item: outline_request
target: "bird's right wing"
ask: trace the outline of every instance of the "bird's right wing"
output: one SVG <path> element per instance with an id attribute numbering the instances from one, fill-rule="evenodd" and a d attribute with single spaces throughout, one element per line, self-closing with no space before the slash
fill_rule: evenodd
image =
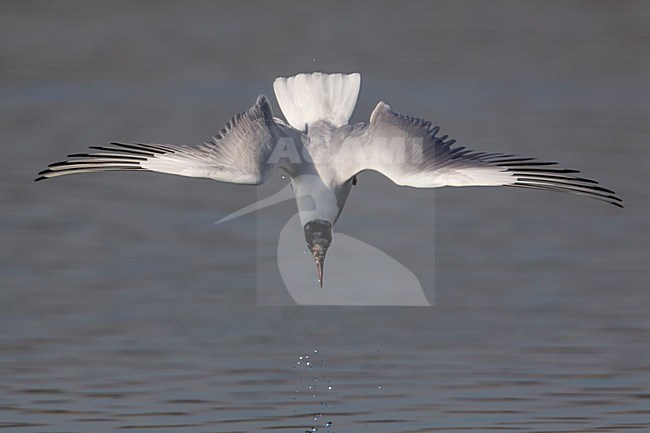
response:
<path id="1" fill-rule="evenodd" d="M 571 193 L 586 196 L 622 207 L 620 198 L 612 191 L 597 185 L 596 181 L 576 176 L 577 170 L 553 167 L 556 163 L 498 153 L 479 152 L 452 145 L 456 142 L 446 136 L 437 136 L 439 128 L 432 125 L 429 121 L 395 112 L 387 104 L 380 102 L 372 113 L 369 124 L 347 125 L 338 129 L 333 140 L 335 147 L 332 168 L 337 174 L 339 182 L 345 182 L 363 170 L 373 170 L 381 173 L 399 185 L 421 188 L 430 188 L 448 186 L 509 186 Z"/>
<path id="2" fill-rule="evenodd" d="M 282 168 L 291 175 L 292 168 L 285 158 L 272 158 L 277 144 L 284 140 L 291 140 L 297 150 L 302 146 L 302 133 L 274 118 L 267 98 L 261 94 L 254 105 L 248 110 L 233 117 L 220 132 L 214 135 L 212 139 L 196 146 L 163 144 L 110 143 L 110 145 L 90 147 L 94 152 L 69 155 L 70 159 L 50 164 L 48 168 L 40 173 L 36 181 L 64 175 L 89 172 L 142 170 L 174 174 L 183 176 L 207 178 L 230 183 L 258 185 L 264 182 L 274 168 Z"/>

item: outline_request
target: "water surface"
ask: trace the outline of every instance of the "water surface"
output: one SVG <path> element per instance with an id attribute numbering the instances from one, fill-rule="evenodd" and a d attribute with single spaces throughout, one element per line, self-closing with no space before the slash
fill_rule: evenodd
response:
<path id="1" fill-rule="evenodd" d="M 356 3 L 351 5 L 280 3 L 42 3 L 4 2 L 0 14 L 0 134 L 4 158 L 0 159 L 0 228 L 0 428 L 13 432 L 70 432 L 107 431 L 205 432 L 306 431 L 315 426 L 330 432 L 613 432 L 650 430 L 650 316 L 647 167 L 650 108 L 649 15 L 646 3 Z M 338 226 L 340 231 L 375 246 L 396 248 L 404 265 L 434 275 L 421 283 L 433 308 L 257 307 L 258 287 L 282 294 L 276 267 L 259 265 L 275 247 L 272 235 L 259 237 L 257 218 L 271 218 L 280 228 L 296 211 L 291 205 L 215 226 L 213 222 L 259 197 L 254 188 L 155 174 L 130 173 L 77 176 L 33 184 L 36 173 L 64 155 L 113 140 L 190 144 L 200 142 L 222 127 L 229 116 L 250 106 L 259 92 L 271 95 L 272 78 L 310 70 L 362 72 L 364 85 L 353 121 L 364 121 L 381 98 L 398 110 L 429 118 L 468 147 L 556 159 L 615 190 L 625 199 L 626 210 L 576 197 L 503 188 L 424 191 L 399 188 L 377 174 L 362 174 Z M 284 185 L 279 173 L 268 187 Z"/>

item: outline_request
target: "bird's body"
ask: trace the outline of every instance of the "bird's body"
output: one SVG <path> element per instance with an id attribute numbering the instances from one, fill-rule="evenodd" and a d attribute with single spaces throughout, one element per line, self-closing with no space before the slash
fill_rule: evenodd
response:
<path id="1" fill-rule="evenodd" d="M 496 153 L 478 152 L 452 146 L 455 141 L 446 136 L 438 136 L 439 128 L 428 121 L 394 112 L 385 102 L 379 102 L 368 123 L 348 124 L 356 103 L 360 87 L 360 75 L 313 73 L 275 79 L 274 88 L 279 104 L 288 123 L 274 117 L 267 98 L 261 95 L 250 109 L 234 117 L 209 141 L 197 146 L 115 143 L 105 146 L 91 147 L 94 152 L 70 155 L 71 159 L 51 164 L 36 180 L 76 173 L 125 170 L 146 170 L 195 177 L 202 177 L 232 183 L 255 185 L 263 183 L 274 169 L 280 168 L 290 175 L 306 240 L 315 259 L 321 286 L 325 255 L 332 241 L 332 228 L 340 216 L 358 174 L 367 170 L 378 171 L 399 185 L 423 188 L 450 186 L 509 186 L 565 192 L 586 196 L 622 207 L 621 201 L 612 191 L 597 185 L 596 181 L 576 176 L 577 170 L 556 168 L 554 163 Z"/>

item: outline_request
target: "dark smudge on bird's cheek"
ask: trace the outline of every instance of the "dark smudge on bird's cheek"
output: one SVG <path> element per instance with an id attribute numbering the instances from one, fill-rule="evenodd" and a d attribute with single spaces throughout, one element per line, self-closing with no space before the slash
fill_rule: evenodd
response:
<path id="1" fill-rule="evenodd" d="M 306 223 L 304 227 L 305 233 L 305 239 L 313 254 L 315 249 L 323 251 L 323 255 L 332 242 L 332 227 L 331 223 L 321 219 L 317 220 L 313 220 Z"/>

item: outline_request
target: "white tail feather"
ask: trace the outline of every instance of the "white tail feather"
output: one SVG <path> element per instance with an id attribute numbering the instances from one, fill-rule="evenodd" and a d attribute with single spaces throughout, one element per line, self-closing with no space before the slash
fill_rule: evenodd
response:
<path id="1" fill-rule="evenodd" d="M 361 78 L 359 73 L 345 74 L 304 73 L 289 78 L 279 77 L 274 82 L 274 90 L 281 109 L 289 124 L 297 129 L 304 130 L 305 126 L 323 120 L 327 121 L 338 127 L 348 122 L 355 108 L 360 88 L 360 82 Z"/>

